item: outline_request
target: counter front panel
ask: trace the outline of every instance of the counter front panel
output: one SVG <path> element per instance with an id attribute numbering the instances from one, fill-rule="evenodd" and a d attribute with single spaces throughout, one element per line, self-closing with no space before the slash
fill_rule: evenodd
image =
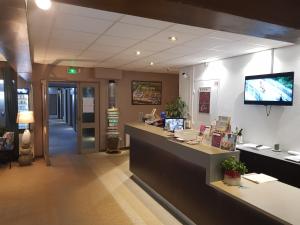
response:
<path id="1" fill-rule="evenodd" d="M 272 225 L 283 224 L 273 218 L 242 203 L 208 185 L 207 182 L 211 173 L 210 169 L 215 166 L 209 165 L 215 163 L 215 156 L 219 161 L 236 153 L 220 151 L 219 154 L 210 154 L 195 147 L 187 148 L 189 147 L 176 142 L 169 146 L 165 141 L 170 142 L 158 134 L 139 129 L 133 125 L 127 125 L 126 132 L 130 134 L 130 171 L 152 189 L 189 218 L 196 224 L 211 225 L 250 225 L 257 224 Z M 188 152 L 192 152 L 192 158 Z"/>

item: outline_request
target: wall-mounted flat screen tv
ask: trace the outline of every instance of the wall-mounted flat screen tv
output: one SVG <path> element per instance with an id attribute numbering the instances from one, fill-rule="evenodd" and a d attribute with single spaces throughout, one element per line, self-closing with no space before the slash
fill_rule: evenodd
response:
<path id="1" fill-rule="evenodd" d="M 294 72 L 283 72 L 285 73 L 265 74 L 264 75 L 246 76 L 245 79 L 244 102 L 245 104 L 268 105 L 282 105 L 289 106 L 293 105 L 294 76 Z"/>

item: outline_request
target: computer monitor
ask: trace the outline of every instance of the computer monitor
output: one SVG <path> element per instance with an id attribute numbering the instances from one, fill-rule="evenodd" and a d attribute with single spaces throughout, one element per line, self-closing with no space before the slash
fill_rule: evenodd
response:
<path id="1" fill-rule="evenodd" d="M 184 128 L 184 118 L 166 118 L 165 121 L 164 128 L 172 132 L 176 131 L 177 130 L 183 130 Z"/>

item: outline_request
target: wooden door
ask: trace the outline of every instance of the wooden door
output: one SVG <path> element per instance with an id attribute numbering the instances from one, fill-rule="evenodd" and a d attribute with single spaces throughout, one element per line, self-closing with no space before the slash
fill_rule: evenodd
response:
<path id="1" fill-rule="evenodd" d="M 96 83 L 84 83 L 82 82 L 78 84 L 78 133 L 78 145 L 79 153 L 90 153 L 99 151 L 99 136 L 100 138 L 99 131 L 99 85 Z"/>
<path id="2" fill-rule="evenodd" d="M 42 129 L 43 149 L 44 158 L 46 162 L 46 165 L 49 166 L 51 165 L 49 154 L 49 130 L 48 111 L 48 83 L 46 80 L 42 80 L 42 114 L 43 118 L 42 125 Z"/>

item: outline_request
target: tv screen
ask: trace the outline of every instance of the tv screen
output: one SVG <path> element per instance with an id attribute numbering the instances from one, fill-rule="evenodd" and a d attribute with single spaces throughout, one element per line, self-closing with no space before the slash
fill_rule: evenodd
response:
<path id="1" fill-rule="evenodd" d="M 165 121 L 165 127 L 164 125 L 165 129 L 166 129 L 173 132 L 176 130 L 183 130 L 184 128 L 184 119 L 182 118 L 166 118 Z"/>
<path id="2" fill-rule="evenodd" d="M 270 105 L 286 105 L 290 106 L 293 105 L 293 100 L 294 78 L 294 72 L 287 72 L 285 73 L 268 74 L 262 75 L 250 76 L 246 76 L 245 79 L 244 104 Z"/>

